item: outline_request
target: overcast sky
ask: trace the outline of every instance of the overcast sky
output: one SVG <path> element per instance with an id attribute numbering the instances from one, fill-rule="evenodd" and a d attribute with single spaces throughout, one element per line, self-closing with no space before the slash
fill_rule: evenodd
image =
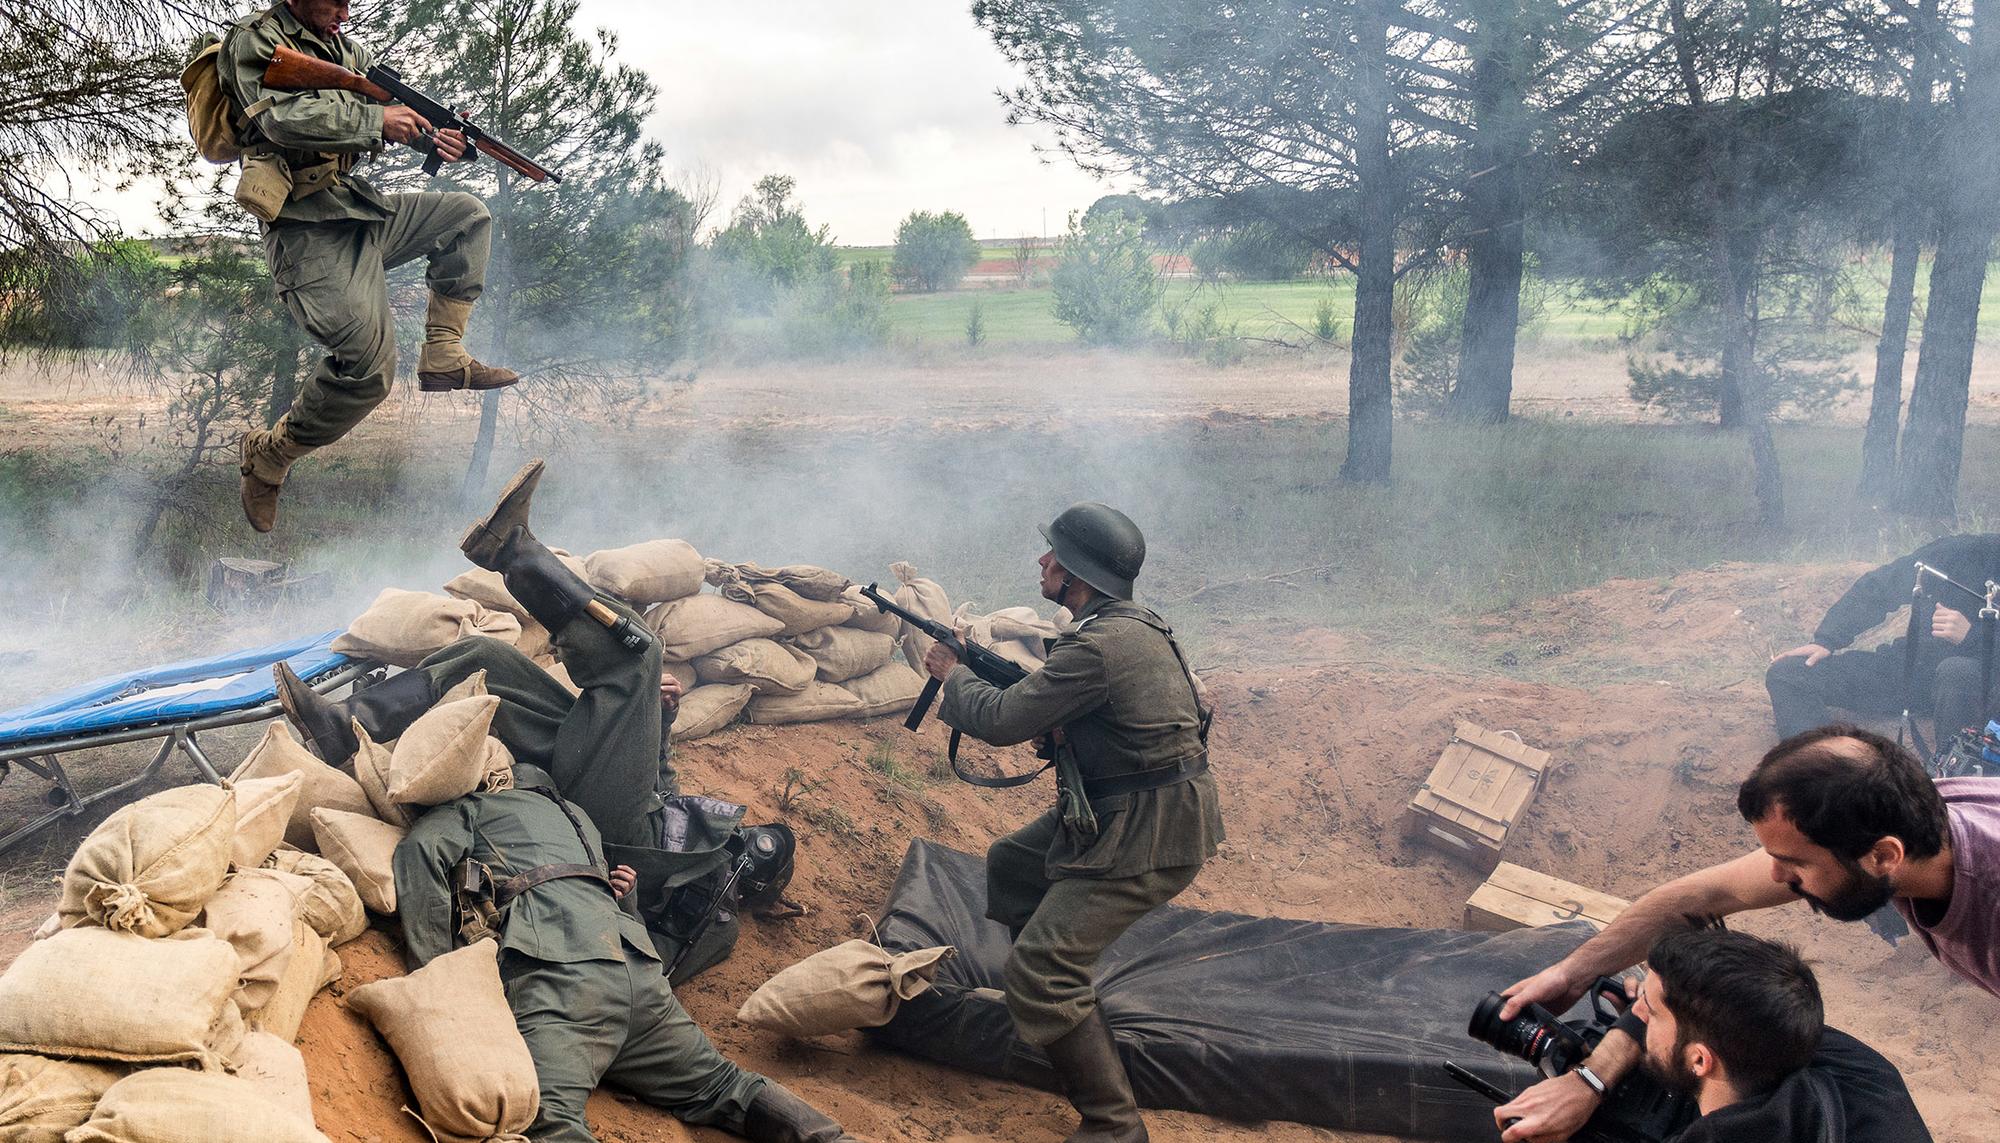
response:
<path id="1" fill-rule="evenodd" d="M 691 0 L 582 0 L 578 30 L 610 27 L 620 39 L 620 58 L 648 72 L 660 90 L 649 133 L 665 145 L 673 170 L 706 169 L 720 182 L 716 224 L 725 223 L 731 206 L 765 173 L 793 175 L 810 222 L 828 224 L 843 245 L 887 245 L 902 217 L 915 209 L 964 212 L 980 239 L 1060 232 L 1069 211 L 1085 207 L 1106 189 L 1060 156 L 1045 164 L 1033 148 L 1048 135 L 1035 126 L 1009 127 L 994 91 L 1019 79 L 970 17 L 970 0 L 762 0 L 733 4 Z M 131 231 L 158 232 L 157 187 L 142 186 L 117 194 L 101 189 L 88 196 L 114 212 Z"/>
<path id="2" fill-rule="evenodd" d="M 647 71 L 661 91 L 651 129 L 676 167 L 705 165 L 722 180 L 722 215 L 763 173 L 782 172 L 796 177 L 809 220 L 828 223 L 841 244 L 887 244 L 901 218 L 913 209 L 961 211 L 981 239 L 1041 232 L 1044 209 L 1051 231 L 1106 190 L 1060 157 L 1045 165 L 1031 146 L 1046 136 L 1036 127 L 1008 127 L 994 89 L 1018 82 L 1003 57 L 970 18 L 970 0 L 772 0 L 734 4 L 672 0 L 584 0 L 578 22 L 618 32 L 622 57 Z"/>

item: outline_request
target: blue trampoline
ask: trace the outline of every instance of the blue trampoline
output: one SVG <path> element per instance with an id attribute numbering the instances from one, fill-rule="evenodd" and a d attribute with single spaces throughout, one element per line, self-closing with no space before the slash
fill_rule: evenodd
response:
<path id="1" fill-rule="evenodd" d="M 0 782 L 16 764 L 49 783 L 44 798 L 53 809 L 0 835 L 0 853 L 57 820 L 82 813 L 89 806 L 131 790 L 155 776 L 177 748 L 206 780 L 219 783 L 223 779 L 201 748 L 197 735 L 203 731 L 262 721 L 280 715 L 271 667 L 281 660 L 322 693 L 362 680 L 380 665 L 331 651 L 331 643 L 341 632 L 329 631 L 295 640 L 101 678 L 11 710 L 0 711 Z M 141 773 L 90 794 L 79 793 L 61 762 L 63 754 L 155 738 L 166 739 Z"/>

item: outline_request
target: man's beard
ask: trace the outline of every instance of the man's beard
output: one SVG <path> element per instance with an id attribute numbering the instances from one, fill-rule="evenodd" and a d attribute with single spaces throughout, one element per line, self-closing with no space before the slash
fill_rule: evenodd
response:
<path id="1" fill-rule="evenodd" d="M 1700 1087 L 1700 1079 L 1686 1065 L 1681 1045 L 1677 1043 L 1674 1047 L 1670 1062 L 1663 1062 L 1655 1058 L 1651 1052 L 1644 1053 L 1641 1058 L 1641 1070 L 1670 1091 L 1692 1098 L 1697 1095 Z"/>
<path id="2" fill-rule="evenodd" d="M 1853 861 L 1843 862 L 1850 879 L 1830 896 L 1822 898 L 1809 893 L 1797 884 L 1791 886 L 1792 891 L 1807 902 L 1813 910 L 1837 921 L 1850 922 L 1863 920 L 1888 904 L 1895 894 L 1891 879 L 1885 876 L 1869 874 Z"/>

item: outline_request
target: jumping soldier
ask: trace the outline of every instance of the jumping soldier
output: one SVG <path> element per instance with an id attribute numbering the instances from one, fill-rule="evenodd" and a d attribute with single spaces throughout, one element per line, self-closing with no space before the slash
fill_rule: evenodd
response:
<path id="1" fill-rule="evenodd" d="M 481 293 L 491 237 L 491 216 L 477 197 L 463 192 L 382 195 L 352 169 L 359 158 L 395 143 L 425 146 L 449 161 L 464 158 L 467 142 L 458 130 L 438 130 L 408 106 L 384 106 L 343 90 L 268 90 L 261 80 L 277 46 L 283 46 L 362 72 L 373 62 L 370 50 L 341 34 L 348 0 L 286 0 L 236 23 L 225 36 L 218 60 L 221 90 L 247 122 L 251 154 L 276 157 L 286 170 L 289 190 L 272 221 L 259 220 L 268 261 L 279 294 L 300 327 L 329 350 L 274 427 L 246 433 L 240 442 L 242 506 L 253 529 L 264 533 L 274 528 L 280 489 L 294 461 L 343 437 L 388 395 L 395 368 L 395 341 L 384 271 L 425 257 L 430 299 L 417 377 L 423 391 L 497 389 L 519 380 L 511 370 L 483 365 L 467 354 L 462 342 L 474 304 Z"/>
<path id="2" fill-rule="evenodd" d="M 1083 1117 L 1068 1143 L 1142 1143 L 1148 1136 L 1091 980 L 1102 951 L 1139 919 L 1183 890 L 1224 837 L 1217 792 L 1207 766 L 1205 713 L 1194 680 L 1164 619 L 1131 599 L 1146 549 L 1141 532 L 1127 516 L 1102 504 L 1080 502 L 1041 530 L 1051 549 L 1040 558 L 1042 595 L 1076 615 L 1076 625 L 1053 642 L 1045 666 L 1004 691 L 979 679 L 942 643 L 931 649 L 924 666 L 943 683 L 940 715 L 949 725 L 993 745 L 1010 745 L 1053 734 L 1073 753 L 1082 789 L 1062 789 L 1058 806 L 990 846 L 987 855 L 987 916 L 1009 927 L 1015 938 L 1004 972 L 1006 1000 L 1020 1038 L 1045 1050 L 1066 1096 Z"/>

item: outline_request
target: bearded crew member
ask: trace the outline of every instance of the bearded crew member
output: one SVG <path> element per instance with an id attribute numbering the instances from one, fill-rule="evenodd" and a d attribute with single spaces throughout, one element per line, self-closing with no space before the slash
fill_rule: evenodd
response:
<path id="1" fill-rule="evenodd" d="M 1041 531 L 1051 547 L 1040 559 L 1042 595 L 1072 611 L 1077 623 L 1052 643 L 1045 666 L 1006 690 L 987 685 L 940 643 L 926 657 L 925 668 L 943 682 L 940 715 L 949 725 L 993 745 L 1011 745 L 1054 734 L 1073 755 L 1081 789 L 1063 788 L 1058 806 L 990 846 L 987 856 L 987 916 L 1009 927 L 1015 939 L 1003 972 L 1007 1003 L 1021 1039 L 1046 1051 L 1065 1094 L 1083 1118 L 1068 1143 L 1138 1143 L 1148 1136 L 1091 979 L 1099 954 L 1136 921 L 1186 888 L 1223 837 L 1217 792 L 1206 763 L 1206 720 L 1193 678 L 1165 620 L 1131 600 L 1146 548 L 1140 530 L 1124 514 L 1098 503 L 1072 505 Z"/>
<path id="2" fill-rule="evenodd" d="M 239 21 L 225 34 L 218 64 L 221 90 L 249 124 L 245 142 L 255 158 L 270 157 L 285 166 L 291 189 L 272 221 L 259 223 L 277 292 L 300 327 L 328 351 L 275 426 L 246 433 L 240 443 L 241 501 L 250 526 L 263 533 L 275 526 L 280 489 L 294 461 L 345 436 L 387 396 L 395 372 L 395 337 L 384 272 L 420 258 L 426 259 L 429 301 L 417 378 L 423 391 L 498 389 L 518 381 L 516 373 L 471 359 L 462 342 L 486 269 L 491 236 L 491 215 L 478 198 L 464 192 L 383 194 L 351 170 L 359 158 L 398 143 L 422 146 L 453 162 L 466 156 L 466 140 L 458 130 L 438 130 L 408 106 L 385 106 L 343 90 L 274 90 L 263 86 L 264 71 L 280 45 L 361 72 L 373 64 L 373 53 L 340 32 L 349 10 L 347 0 L 287 0 Z"/>

